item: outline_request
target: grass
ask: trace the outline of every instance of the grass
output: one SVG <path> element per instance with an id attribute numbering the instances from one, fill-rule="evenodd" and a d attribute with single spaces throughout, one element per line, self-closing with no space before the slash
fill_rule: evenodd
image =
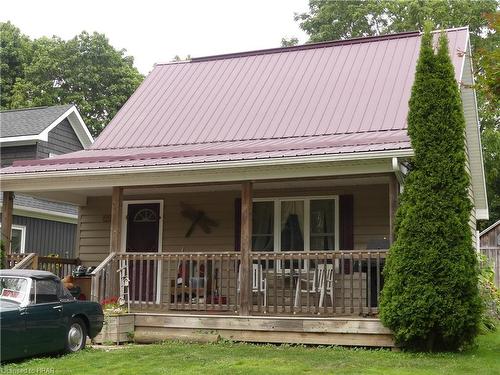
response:
<path id="1" fill-rule="evenodd" d="M 476 347 L 461 353 L 448 353 L 432 354 L 393 352 L 387 350 L 349 349 L 337 347 L 319 347 L 258 345 L 224 342 L 213 344 L 170 342 L 154 345 L 131 345 L 121 349 L 106 351 L 99 349 L 87 349 L 80 353 L 58 357 L 48 357 L 29 359 L 22 362 L 8 364 L 0 368 L 0 373 L 14 374 L 35 373 L 60 374 L 197 374 L 309 374 L 432 374 L 500 374 L 500 331 L 479 337 Z"/>

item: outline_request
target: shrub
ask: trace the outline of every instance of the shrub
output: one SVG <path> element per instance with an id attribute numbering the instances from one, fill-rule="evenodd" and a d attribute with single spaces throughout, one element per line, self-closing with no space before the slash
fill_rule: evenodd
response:
<path id="1" fill-rule="evenodd" d="M 472 342 L 478 332 L 482 306 L 478 289 L 478 263 L 472 244 L 472 234 L 469 224 L 472 205 L 468 197 L 469 178 L 465 169 L 466 161 L 464 131 L 465 125 L 460 94 L 449 55 L 446 35 L 441 33 L 437 54 L 433 51 L 431 31 L 428 27 L 422 38 L 421 49 L 409 106 L 408 129 L 414 154 L 396 217 L 396 239 L 391 247 L 384 271 L 385 283 L 381 298 L 380 315 L 383 323 L 393 331 L 397 342 L 407 348 L 430 351 L 439 350 L 457 350 Z"/>
<path id="2" fill-rule="evenodd" d="M 496 287 L 494 283 L 494 270 L 490 261 L 483 255 L 478 255 L 480 267 L 479 280 L 479 289 L 481 298 L 483 305 L 483 309 L 480 326 L 483 333 L 486 333 L 491 331 L 495 331 L 500 321 L 500 292 Z"/>

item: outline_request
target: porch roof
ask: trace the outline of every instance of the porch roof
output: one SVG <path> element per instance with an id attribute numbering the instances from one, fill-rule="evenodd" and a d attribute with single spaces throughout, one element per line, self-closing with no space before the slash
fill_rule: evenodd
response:
<path id="1" fill-rule="evenodd" d="M 278 159 L 324 155 L 388 152 L 406 150 L 411 151 L 406 129 L 406 118 L 421 37 L 417 31 L 391 35 L 355 39 L 200 58 L 178 63 L 158 64 L 89 149 L 52 158 L 47 160 L 21 161 L 1 171 L 4 177 L 15 174 L 131 167 L 183 165 L 265 159 Z M 450 52 L 455 68 L 457 81 L 461 79 L 464 54 L 467 48 L 468 28 L 446 30 L 450 43 Z"/>
<path id="2" fill-rule="evenodd" d="M 123 149 L 84 150 L 47 159 L 28 161 L 20 161 L 5 171 L 11 173 L 19 173 L 100 169 L 109 168 L 160 166 L 222 162 L 312 156 L 395 150 L 410 150 L 410 144 L 406 131 L 400 130 L 379 132 L 371 132 L 360 134 L 347 134 L 335 136 L 324 136 L 291 138 L 286 141 L 280 140 L 253 140 L 190 145 L 180 145 Z"/>

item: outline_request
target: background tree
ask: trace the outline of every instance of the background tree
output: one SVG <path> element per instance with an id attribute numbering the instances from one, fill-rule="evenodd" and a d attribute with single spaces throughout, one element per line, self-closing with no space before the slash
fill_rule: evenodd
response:
<path id="1" fill-rule="evenodd" d="M 54 105 L 61 104 L 76 104 L 89 129 L 94 136 L 98 135 L 102 129 L 112 118 L 139 85 L 143 77 L 133 65 L 133 58 L 125 54 L 126 50 L 117 50 L 110 45 L 104 34 L 83 32 L 72 39 L 65 41 L 57 37 L 48 38 L 44 37 L 32 41 L 21 35 L 18 29 L 7 23 L 0 26 L 12 31 L 2 37 L 2 43 L 12 47 L 6 53 L 13 58 L 2 67 L 2 75 L 8 78 L 10 85 L 2 86 L 2 93 L 5 97 L 1 104 L 3 109 Z"/>
<path id="2" fill-rule="evenodd" d="M 309 41 L 314 42 L 384 34 L 397 32 L 423 30 L 425 20 L 432 21 L 437 29 L 459 27 L 468 25 L 471 33 L 471 43 L 473 54 L 477 87 L 479 115 L 481 124 L 483 149 L 490 215 L 490 220 L 478 223 L 479 228 L 485 228 L 500 218 L 500 146 L 498 102 L 500 96 L 499 83 L 499 47 L 498 16 L 499 2 L 495 0 L 348 0 L 309 0 L 309 12 L 294 15 L 301 27 L 309 36 Z"/>
<path id="3" fill-rule="evenodd" d="M 412 166 L 407 178 L 397 214 L 396 240 L 392 247 L 384 270 L 385 282 L 380 305 L 381 320 L 392 329 L 398 342 L 408 347 L 427 350 L 455 350 L 472 341 L 478 332 L 481 310 L 481 303 L 478 291 L 478 269 L 469 222 L 472 205 L 468 197 L 469 177 L 465 170 L 466 157 L 464 140 L 465 122 L 460 94 L 454 75 L 454 70 L 448 51 L 446 34 L 440 36 L 437 54 L 433 51 L 430 29 L 424 34 L 409 106 L 408 130 L 414 154 Z"/>
<path id="4" fill-rule="evenodd" d="M 480 115 L 481 133 L 484 161 L 486 173 L 486 182 L 490 215 L 490 221 L 481 223 L 481 228 L 483 229 L 500 219 L 500 13 L 485 15 L 489 23 L 489 29 L 496 31 L 493 34 L 482 42 L 480 47 L 475 50 L 476 83 L 479 111 Z"/>
<path id="5" fill-rule="evenodd" d="M 24 67 L 31 59 L 31 42 L 28 37 L 22 34 L 19 29 L 9 22 L 5 23 L 0 23 L 0 83 L 1 87 L 0 92 L 0 109 L 11 108 L 11 101 L 12 89 L 17 78 L 24 76 Z"/>
<path id="6" fill-rule="evenodd" d="M 281 41 L 281 47 L 290 47 L 295 46 L 299 44 L 299 42 L 298 38 L 294 37 L 290 37 L 292 38 L 282 38 Z"/>

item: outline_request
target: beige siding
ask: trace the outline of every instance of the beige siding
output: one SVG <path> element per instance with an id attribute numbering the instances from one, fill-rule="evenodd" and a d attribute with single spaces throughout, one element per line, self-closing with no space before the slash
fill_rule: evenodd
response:
<path id="1" fill-rule="evenodd" d="M 111 197 L 99 197 L 95 198 L 91 197 L 88 200 L 88 205 L 80 208 L 79 212 L 78 235 L 78 242 L 77 253 L 83 264 L 88 266 L 97 265 L 109 254 L 110 238 L 110 224 L 111 202 Z"/>
<path id="2" fill-rule="evenodd" d="M 163 194 L 151 196 L 125 196 L 123 200 L 161 199 L 164 203 L 164 211 L 162 248 L 163 252 L 188 251 L 232 251 L 234 247 L 235 220 L 234 205 L 235 199 L 239 197 L 240 191 L 220 191 L 214 192 Z M 356 249 L 365 249 L 369 241 L 389 238 L 389 220 L 388 185 L 376 185 L 348 186 L 315 189 L 257 190 L 253 193 L 257 198 L 296 196 L 335 195 L 352 194 L 354 198 L 354 243 Z M 106 257 L 109 252 L 111 198 L 107 197 L 89 198 L 87 206 L 81 208 L 79 220 L 79 241 L 78 248 L 80 259 L 87 265 L 96 265 Z M 191 205 L 195 209 L 204 211 L 208 217 L 219 223 L 208 235 L 197 226 L 188 239 L 185 235 L 191 224 L 190 220 L 181 215 L 181 202 Z"/>

